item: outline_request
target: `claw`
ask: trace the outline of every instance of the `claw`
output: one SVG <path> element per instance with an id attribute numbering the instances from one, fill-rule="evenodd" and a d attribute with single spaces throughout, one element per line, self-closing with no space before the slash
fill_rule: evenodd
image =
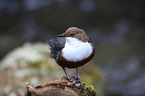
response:
<path id="1" fill-rule="evenodd" d="M 79 86 L 75 84 L 77 83 L 72 80 L 71 79 L 71 78 L 64 76 L 64 78 L 70 82 L 70 84 L 71 88 L 73 83 L 78 89 L 79 87 Z"/>
<path id="2" fill-rule="evenodd" d="M 70 76 L 74 79 L 76 80 L 78 79 L 74 76 Z"/>
<path id="3" fill-rule="evenodd" d="M 65 79 L 71 82 L 72 82 L 71 78 L 69 77 L 64 76 Z"/>
<path id="4" fill-rule="evenodd" d="M 64 76 L 63 77 L 67 80 L 68 80 L 71 87 L 72 87 L 72 86 L 73 80 L 72 82 L 71 78 Z"/>
<path id="5" fill-rule="evenodd" d="M 76 83 L 80 83 L 82 86 L 83 84 L 80 80 L 80 78 L 76 78 Z"/>
<path id="6" fill-rule="evenodd" d="M 81 78 L 77 78 L 74 76 L 70 76 L 75 80 L 76 80 L 75 84 L 80 83 L 80 87 L 76 85 L 78 89 L 79 88 L 83 88 L 81 87 L 85 84 L 81 82 L 80 79 Z"/>

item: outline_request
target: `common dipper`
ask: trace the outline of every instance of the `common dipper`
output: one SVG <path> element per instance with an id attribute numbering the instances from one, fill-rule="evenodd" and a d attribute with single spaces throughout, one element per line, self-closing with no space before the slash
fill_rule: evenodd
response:
<path id="1" fill-rule="evenodd" d="M 60 65 L 63 69 L 66 75 L 65 78 L 71 82 L 73 82 L 66 72 L 65 67 L 72 68 L 76 68 L 77 73 L 77 77 L 76 79 L 73 75 L 73 78 L 77 81 L 74 83 L 78 82 L 82 84 L 82 82 L 80 80 L 78 68 L 79 67 L 85 64 L 93 58 L 95 51 L 95 49 L 91 40 L 87 35 L 84 30 L 76 27 L 71 27 L 67 29 L 65 33 L 58 35 L 58 37 L 54 39 L 48 40 L 47 43 L 51 46 L 50 51 L 51 49 L 50 57 L 53 58 L 54 58 L 58 65 Z"/>

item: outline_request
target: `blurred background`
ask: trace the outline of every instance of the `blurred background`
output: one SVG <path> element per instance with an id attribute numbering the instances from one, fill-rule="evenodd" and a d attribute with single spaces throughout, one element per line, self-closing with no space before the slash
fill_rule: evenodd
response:
<path id="1" fill-rule="evenodd" d="M 143 0 L 0 0 L 0 60 L 3 60 L 6 55 L 17 47 L 22 46 L 25 42 L 29 42 L 33 43 L 40 42 L 45 43 L 46 40 L 53 38 L 55 38 L 57 34 L 63 33 L 68 27 L 75 26 L 84 29 L 87 33 L 89 37 L 91 37 L 95 46 L 96 52 L 95 56 L 92 61 L 101 71 L 102 75 L 102 83 L 100 88 L 103 95 L 106 96 L 141 96 L 145 95 L 145 1 Z M 6 89 L 10 89 L 10 86 L 6 86 Z M 2 71 L 0 74 L 2 77 Z M 4 90 L 7 92 L 9 90 Z"/>

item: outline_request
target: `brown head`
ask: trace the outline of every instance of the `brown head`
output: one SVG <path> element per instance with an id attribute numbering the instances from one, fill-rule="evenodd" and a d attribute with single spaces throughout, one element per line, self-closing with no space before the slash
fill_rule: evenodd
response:
<path id="1" fill-rule="evenodd" d="M 76 27 L 72 27 L 68 28 L 64 34 L 57 35 L 60 37 L 69 37 L 76 38 L 84 42 L 87 42 L 88 41 L 88 37 L 84 30 Z"/>

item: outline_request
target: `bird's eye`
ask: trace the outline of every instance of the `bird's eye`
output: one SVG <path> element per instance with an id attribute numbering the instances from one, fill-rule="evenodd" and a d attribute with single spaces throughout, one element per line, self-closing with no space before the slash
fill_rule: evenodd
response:
<path id="1" fill-rule="evenodd" d="M 74 33 L 73 33 L 69 36 L 74 36 Z"/>

